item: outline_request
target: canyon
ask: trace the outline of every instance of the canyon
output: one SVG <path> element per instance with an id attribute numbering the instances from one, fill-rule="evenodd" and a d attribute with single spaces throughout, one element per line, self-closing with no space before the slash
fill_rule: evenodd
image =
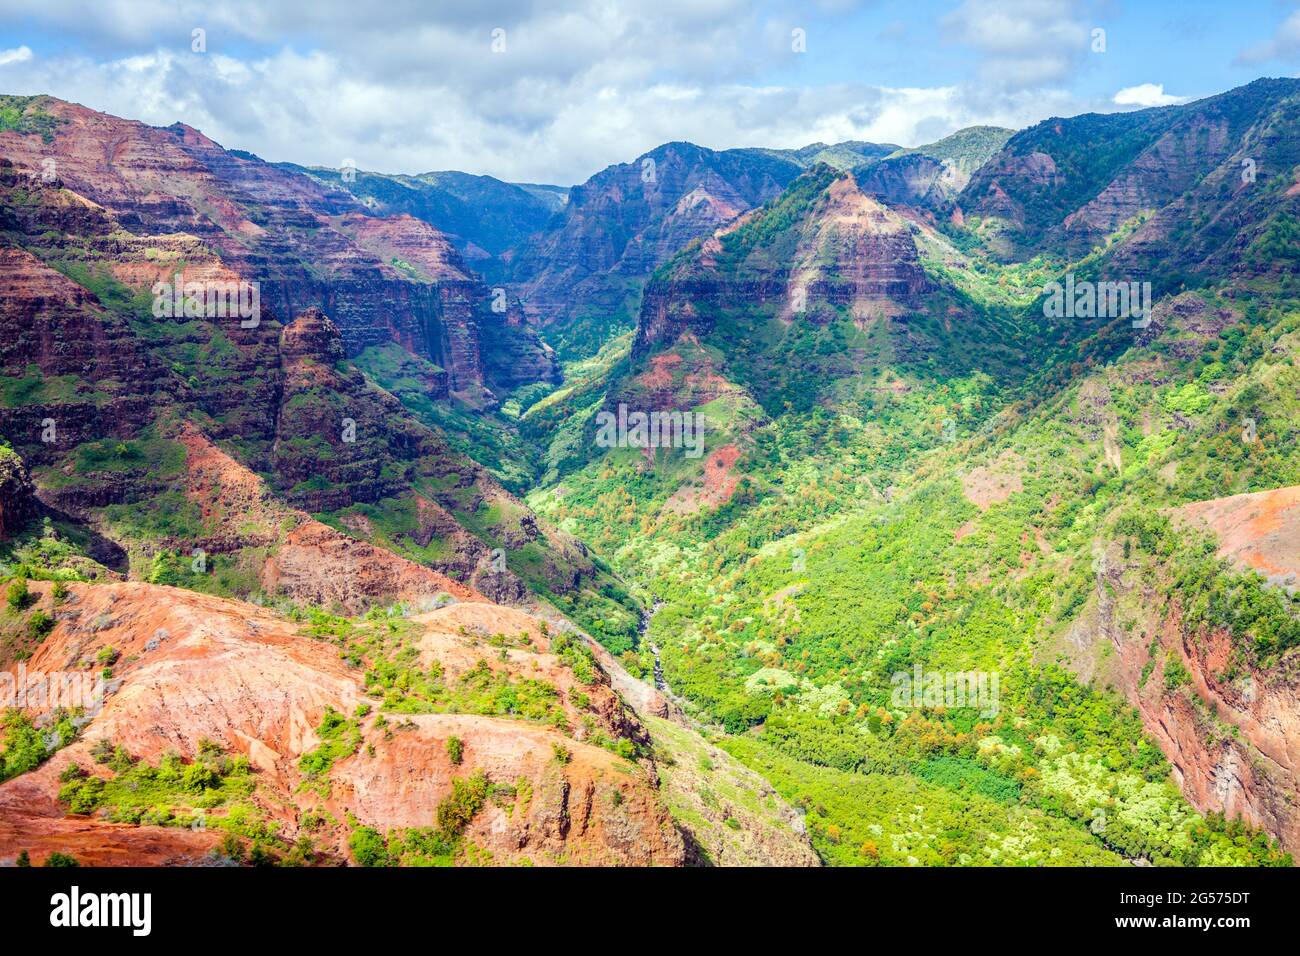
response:
<path id="1" fill-rule="evenodd" d="M 566 188 L 447 172 L 398 175 L 267 162 L 181 123 L 157 128 L 45 96 L 4 98 L 0 142 L 0 552 L 0 672 L 102 676 L 105 699 L 81 713 L 38 704 L 7 713 L 0 740 L 0 862 L 67 852 L 84 864 L 523 865 L 1275 865 L 1300 851 L 1296 746 L 1300 498 L 1296 288 L 1300 89 L 1295 80 L 1265 80 L 1185 105 L 1048 120 L 1018 132 L 978 126 L 912 149 L 860 142 L 721 151 L 673 141 Z M 1150 281 L 1155 302 L 1148 325 L 1050 312 L 1044 289 L 1077 269 L 1082 281 Z M 1000 707 L 899 707 L 888 678 L 913 669 L 999 675 Z M 178 276 L 182 283 L 253 284 L 258 315 L 160 314 L 151 300 Z M 686 449 L 599 438 L 618 410 L 688 415 L 704 425 Z M 1268 175 L 1241 178 L 1245 157 Z"/>

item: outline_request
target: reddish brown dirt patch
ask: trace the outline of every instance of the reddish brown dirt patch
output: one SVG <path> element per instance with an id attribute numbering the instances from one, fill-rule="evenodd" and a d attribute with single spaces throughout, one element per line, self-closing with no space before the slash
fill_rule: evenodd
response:
<path id="1" fill-rule="evenodd" d="M 741 477 L 732 470 L 740 456 L 740 449 L 735 445 L 727 445 L 710 453 L 704 461 L 701 483 L 684 486 L 672 495 L 665 506 L 666 510 L 684 514 L 693 513 L 706 506 L 718 507 L 729 501 L 734 493 Z"/>
<path id="2" fill-rule="evenodd" d="M 682 364 L 682 356 L 672 352 L 656 355 L 650 361 L 650 369 L 641 375 L 638 383 L 645 388 L 653 390 L 669 389 L 673 383 L 673 371 Z"/>
<path id="3" fill-rule="evenodd" d="M 983 511 L 992 505 L 1007 500 L 1012 494 L 1023 490 L 1022 478 L 1024 466 L 1023 460 L 1015 453 L 1005 452 L 991 465 L 974 468 L 962 478 L 964 496 Z"/>
<path id="4" fill-rule="evenodd" d="M 586 684 L 552 654 L 540 621 L 517 610 L 469 602 L 410 619 L 424 632 L 410 636 L 425 662 L 455 674 L 468 659 L 485 660 L 514 679 L 547 681 L 562 703 L 567 728 L 500 717 L 448 713 L 360 717 L 358 750 L 335 763 L 326 793 L 303 785 L 300 758 L 320 743 L 316 730 L 327 707 L 352 715 L 365 698 L 362 669 L 348 665 L 331 641 L 312 639 L 300 625 L 263 608 L 173 588 L 128 583 L 109 585 L 71 584 L 54 629 L 26 664 L 29 671 L 92 670 L 98 650 L 110 645 L 121 653 L 101 709 L 77 739 L 37 769 L 0 784 L 0 861 L 12 860 L 23 848 L 39 863 L 53 850 L 72 853 L 84 864 L 201 863 L 221 833 L 118 825 L 99 817 L 70 816 L 57 800 L 60 773 L 72 762 L 103 776 L 89 752 L 102 739 L 153 763 L 168 749 L 192 758 L 204 737 L 248 758 L 257 773 L 251 802 L 290 842 L 302 834 L 304 812 L 323 809 L 337 822 L 353 816 L 376 829 L 430 825 L 457 778 L 481 770 L 494 783 L 518 788 L 512 805 L 493 801 L 474 817 L 466 836 L 499 864 L 681 865 L 685 846 L 657 792 L 653 768 L 616 756 L 594 739 L 647 739 L 644 729 L 621 703 L 601 670 Z M 319 850 L 334 863 L 347 860 L 347 825 L 328 823 L 311 831 Z M 502 654 L 490 635 L 529 636 Z M 452 766 L 447 747 L 452 735 L 463 743 L 463 762 Z M 32 588 L 47 602 L 49 584 L 37 581 Z M 570 754 L 563 763 L 555 759 L 557 746 Z"/>
<path id="5" fill-rule="evenodd" d="M 1215 533 L 1220 543 L 1219 554 L 1264 575 L 1275 583 L 1294 588 L 1300 577 L 1300 485 L 1263 492 L 1239 495 L 1188 504 L 1180 510 L 1185 517 Z"/>

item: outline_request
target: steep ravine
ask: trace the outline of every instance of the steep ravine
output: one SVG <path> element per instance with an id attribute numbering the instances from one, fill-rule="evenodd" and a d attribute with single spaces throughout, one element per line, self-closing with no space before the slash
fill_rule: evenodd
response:
<path id="1" fill-rule="evenodd" d="M 810 843 L 802 813 L 784 800 L 764 777 L 740 763 L 737 759 L 709 741 L 709 731 L 688 717 L 662 676 L 657 647 L 650 643 L 656 659 L 654 686 L 628 673 L 617 659 L 595 641 L 588 641 L 613 687 L 652 733 L 661 795 L 683 835 L 689 866 L 821 866 L 821 861 Z M 649 610 L 642 613 L 640 631 L 643 641 L 652 616 L 665 603 L 656 598 Z"/>

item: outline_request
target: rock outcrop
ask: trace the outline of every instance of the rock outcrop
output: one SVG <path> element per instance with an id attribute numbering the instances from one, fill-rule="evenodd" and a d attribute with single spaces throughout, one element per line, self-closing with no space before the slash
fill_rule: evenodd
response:
<path id="1" fill-rule="evenodd" d="M 646 288 L 633 353 L 638 358 L 688 332 L 703 340 L 713 331 L 715 317 L 726 310 L 776 308 L 783 322 L 825 323 L 821 309 L 843 307 L 862 320 L 895 313 L 933 288 L 922 269 L 909 223 L 862 190 L 851 174 L 826 177 L 826 184 L 806 204 L 785 214 L 779 235 L 773 235 L 764 218 L 745 217 L 718 231 L 697 248 L 670 265 Z M 764 236 L 756 243 L 750 233 Z"/>
<path id="2" fill-rule="evenodd" d="M 89 663 L 106 646 L 121 654 L 106 699 L 78 739 L 39 768 L 0 785 L 0 860 L 10 860 L 24 848 L 37 861 L 57 849 L 92 865 L 204 862 L 220 842 L 219 830 L 112 823 L 100 815 L 72 816 L 58 800 L 61 774 L 72 762 L 97 775 L 109 774 L 90 754 L 100 741 L 155 764 L 168 750 L 192 760 L 205 739 L 252 764 L 254 786 L 243 812 L 274 825 L 285 844 L 310 835 L 319 863 L 350 863 L 349 834 L 359 826 L 388 830 L 434 826 L 438 805 L 452 794 L 454 782 L 481 772 L 501 793 L 481 803 L 462 833 L 479 864 L 682 865 L 685 846 L 657 790 L 653 763 L 616 756 L 601 740 L 648 741 L 644 727 L 621 704 L 598 668 L 581 680 L 554 652 L 545 626 L 527 614 L 486 604 L 458 604 L 403 620 L 409 654 L 452 687 L 466 680 L 528 681 L 548 688 L 557 716 L 548 722 L 466 713 L 369 714 L 357 719 L 357 742 L 328 770 L 328 786 L 306 781 L 300 758 L 322 744 L 318 731 L 327 709 L 353 716 L 361 703 L 380 704 L 367 693 L 362 671 L 342 660 L 337 647 L 268 610 L 186 591 L 139 584 L 75 585 L 56 611 L 57 625 L 26 665 L 27 671 L 62 671 Z M 49 585 L 35 584 L 43 602 Z"/>
<path id="3" fill-rule="evenodd" d="M 10 449 L 0 446 L 0 541 L 9 538 L 22 529 L 39 514 L 39 507 L 32 482 L 22 459 Z"/>
<path id="4" fill-rule="evenodd" d="M 1300 852 L 1300 820 L 1295 811 L 1295 794 L 1300 791 L 1300 658 L 1293 650 L 1265 670 L 1251 666 L 1229 633 L 1219 629 L 1194 633 L 1185 624 L 1177 601 L 1164 610 L 1134 569 L 1114 550 L 1097 557 L 1099 580 L 1094 606 L 1072 625 L 1063 645 L 1083 679 L 1098 679 L 1119 691 L 1139 711 L 1145 728 L 1168 758 L 1176 781 L 1189 802 L 1199 810 L 1241 818 L 1273 835 L 1292 854 Z M 1183 526 L 1214 531 L 1220 542 L 1219 554 L 1241 568 L 1262 574 L 1276 587 L 1294 589 L 1300 563 L 1300 490 L 1294 487 L 1189 504 L 1174 514 Z M 1186 672 L 1185 683 L 1175 687 L 1164 679 L 1176 663 Z M 1139 614 L 1140 626 L 1120 626 L 1121 608 L 1129 615 Z"/>

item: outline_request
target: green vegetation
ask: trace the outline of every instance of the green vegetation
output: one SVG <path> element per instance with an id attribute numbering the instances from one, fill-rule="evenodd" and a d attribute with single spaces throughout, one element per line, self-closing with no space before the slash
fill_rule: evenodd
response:
<path id="1" fill-rule="evenodd" d="M 369 867 L 394 866 L 452 866 L 464 848 L 463 832 L 486 802 L 493 789 L 484 773 L 479 769 L 468 777 L 455 777 L 452 781 L 452 792 L 438 804 L 435 814 L 436 825 L 431 827 L 396 829 L 383 834 L 371 827 L 356 827 L 349 838 L 349 847 L 356 864 Z"/>
<path id="2" fill-rule="evenodd" d="M 814 845 L 825 860 L 841 864 L 1111 862 L 1139 856 L 1163 865 L 1270 864 L 1289 860 L 1256 830 L 1203 817 L 1186 805 L 1135 712 L 1109 685 L 1108 670 L 1086 688 L 1070 672 L 1069 629 L 1093 631 L 1101 593 L 1111 596 L 1150 672 L 1160 665 L 1165 693 L 1191 693 L 1191 673 L 1152 639 L 1171 616 L 1199 640 L 1222 628 L 1236 637 L 1239 672 L 1276 668 L 1300 639 L 1300 607 L 1286 592 L 1217 558 L 1213 541 L 1171 518 L 1171 511 L 1190 501 L 1299 483 L 1300 373 L 1284 358 L 1300 330 L 1297 303 L 1219 298 L 1206 292 L 1201 308 L 1240 311 L 1212 336 L 1176 329 L 1136 347 L 1119 328 L 1073 329 L 1034 375 L 966 372 L 957 358 L 910 360 L 888 341 L 858 343 L 846 322 L 843 342 L 823 352 L 819 344 L 844 319 L 832 314 L 794 340 L 758 307 L 694 303 L 710 320 L 700 345 L 674 343 L 679 376 L 703 367 L 721 371 L 754 398 L 710 404 L 709 455 L 732 442 L 738 481 L 726 504 L 684 509 L 671 505 L 699 480 L 700 464 L 664 454 L 647 468 L 632 449 L 593 450 L 528 498 L 535 510 L 596 546 L 645 603 L 663 602 L 648 628 L 670 686 L 725 735 L 721 744 L 807 810 Z M 972 356 L 1043 332 L 1033 312 L 1037 286 L 1060 265 L 1049 258 L 1004 266 L 977 254 L 959 299 Z M 825 184 L 810 175 L 725 240 L 718 268 L 744 275 L 790 257 L 786 244 Z M 1000 676 L 998 706 L 899 707 L 893 678 L 915 669 Z M 1116 577 L 1100 575 L 1096 552 L 1123 553 Z M 1106 452 L 1097 415 L 1113 416 L 1116 451 Z M 841 370 L 835 357 L 858 347 L 868 360 Z M 1043 833 L 1012 851 L 1005 840 L 1020 832 Z M 1240 438 L 1247 417 L 1262 436 L 1252 444 Z M 1020 312 L 1024 328 L 1003 335 L 1007 317 Z M 633 651 L 644 675 L 653 664 L 642 647 Z M 935 246 L 934 275 L 944 282 L 943 254 Z M 911 318 L 910 332 L 928 334 L 924 319 Z M 906 820 L 885 814 L 914 806 Z M 636 388 L 626 376 L 607 387 Z"/>
<path id="3" fill-rule="evenodd" d="M 304 754 L 300 759 L 299 768 L 310 781 L 327 777 L 335 762 L 350 756 L 356 752 L 362 740 L 360 727 L 357 721 L 348 719 L 331 707 L 327 707 L 321 723 L 315 730 L 321 742 L 317 748 Z"/>
<path id="4" fill-rule="evenodd" d="M 41 108 L 42 96 L 30 96 L 0 95 L 0 132 L 14 131 L 24 135 L 39 135 L 46 144 L 52 142 L 54 131 L 66 121 L 54 117 Z"/>
<path id="5" fill-rule="evenodd" d="M 124 748 L 101 738 L 91 752 L 107 777 L 71 762 L 61 773 L 59 799 L 73 814 L 94 814 L 116 823 L 215 829 L 224 833 L 221 853 L 228 858 L 258 864 L 280 862 L 292 865 L 306 862 L 302 847 L 297 854 L 277 835 L 277 825 L 268 821 L 251 799 L 257 786 L 255 776 L 245 756 L 230 756 L 214 741 L 200 740 L 196 757 L 188 762 L 175 752 L 165 753 L 155 766 L 130 754 Z M 251 842 L 251 850 L 245 855 L 244 841 Z"/>
<path id="6" fill-rule="evenodd" d="M 1002 148 L 1013 134 L 1014 130 L 988 126 L 976 126 L 963 129 L 932 143 L 923 146 L 898 150 L 886 158 L 918 153 L 949 163 L 956 169 L 968 174 L 977 169 Z"/>
<path id="7" fill-rule="evenodd" d="M 487 468 L 508 489 L 518 492 L 529 486 L 536 477 L 531 451 L 521 439 L 514 424 L 502 416 L 470 413 L 452 399 L 430 397 L 447 388 L 447 372 L 428 361 L 413 355 L 398 344 L 368 347 L 355 360 L 356 365 L 376 384 L 393 394 L 421 422 L 445 435 L 451 447 Z"/>
<path id="8" fill-rule="evenodd" d="M 306 363 L 312 381 L 288 387 L 274 348 L 205 321 L 153 321 L 145 291 L 124 286 L 100 236 L 10 235 L 98 299 L 104 329 L 142 349 L 166 381 L 144 397 L 119 380 L 44 374 L 25 355 L 0 382 L 0 407 L 25 422 L 42 407 L 79 408 L 90 421 L 124 397 L 164 402 L 153 424 L 31 456 L 41 489 L 88 512 L 93 530 L 48 521 L 0 545 L 7 600 L 0 612 L 0 662 L 26 659 L 55 627 L 84 627 L 66 582 L 92 576 L 99 535 L 125 548 L 132 578 L 215 593 L 262 597 L 259 570 L 276 543 L 196 559 L 195 541 L 229 539 L 228 517 L 190 488 L 177 427 L 188 419 L 265 477 L 269 488 L 340 531 L 469 581 L 462 531 L 503 556 L 510 572 L 644 679 L 661 674 L 718 749 L 676 744 L 674 811 L 720 844 L 764 812 L 739 781 L 760 774 L 801 814 L 818 855 L 840 865 L 1274 865 L 1292 862 L 1264 833 L 1189 806 L 1132 702 L 1135 676 L 1147 719 L 1193 720 L 1194 735 L 1252 761 L 1257 744 L 1199 695 L 1290 686 L 1300 648 L 1300 597 L 1266 550 L 1224 552 L 1195 503 L 1300 485 L 1300 218 L 1293 210 L 1295 81 L 1269 80 L 1186 106 L 1054 119 L 1020 132 L 974 128 L 912 151 L 857 143 L 714 155 L 710 169 L 789 186 L 714 240 L 679 250 L 645 282 L 631 272 L 575 278 L 571 307 L 544 331 L 566 363 L 564 381 L 517 383 L 498 408 L 452 396 L 448 370 L 393 343 L 369 347 L 350 361 Z M 559 633 L 548 643 L 579 686 L 567 690 L 500 665 L 536 650 L 527 635 L 484 635 L 482 657 L 443 668 L 402 607 L 351 618 L 291 608 L 304 633 L 328 646 L 373 699 L 350 716 L 328 708 L 300 765 L 305 791 L 327 796 L 333 769 L 414 726 L 406 715 L 460 713 L 512 718 L 555 728 L 634 760 L 639 745 L 595 729 L 598 667 L 584 639 Z M 284 846 L 250 806 L 255 776 L 213 745 L 151 767 L 101 740 L 94 772 L 70 765 L 60 792 L 69 809 L 130 822 L 178 823 L 210 809 L 226 824 L 225 857 L 253 862 L 309 862 L 313 845 Z M 459 173 L 401 177 L 305 170 L 314 179 L 350 190 L 376 211 L 411 212 L 489 250 L 489 271 L 529 270 L 504 252 L 559 208 L 542 193 Z M 494 783 L 478 770 L 457 779 L 428 826 L 385 832 L 350 821 L 349 853 L 361 865 L 445 865 L 482 855 L 465 834 L 484 806 L 532 799 L 528 782 Z M 973 177 L 959 204 L 933 203 L 934 217 L 891 213 L 840 173 L 922 152 Z M 688 409 L 708 418 L 704 456 L 596 446 L 595 415 L 619 403 Z M 1154 323 L 1048 318 L 1042 286 L 1070 271 L 1081 281 L 1149 277 L 1159 303 Z M 39 728 L 18 711 L 5 715 L 0 780 L 28 771 L 76 735 L 72 714 Z M 623 193 L 617 223 L 556 218 L 553 227 L 602 230 L 611 244 L 660 241 L 647 193 Z M 0 97 L 0 130 L 51 138 L 58 129 L 38 98 Z M 480 346 L 492 390 L 498 360 L 535 331 L 483 322 Z M 975 700 L 931 695 L 923 677 L 972 675 Z M 431 293 L 420 258 L 382 251 L 388 271 Z M 8 222 L 32 222 L 33 191 L 4 182 Z M 1141 161 L 1143 209 L 1111 199 Z M 1261 175 L 1246 188 L 1231 161 L 1247 143 Z M 476 762 L 459 736 L 444 743 L 452 767 Z M 356 414 L 358 442 L 335 441 L 335 423 Z M 526 500 L 543 522 L 487 481 L 484 469 Z M 575 759 L 571 746 L 555 742 L 549 774 Z M 656 322 L 633 334 L 644 291 Z M 788 292 L 815 285 L 807 310 L 790 306 Z M 37 580 L 56 581 L 49 604 L 37 607 Z M 118 667 L 118 651 L 104 647 L 95 666 Z M 169 262 L 180 254 L 155 247 L 144 257 Z M 483 219 L 489 201 L 516 215 Z"/>
<path id="9" fill-rule="evenodd" d="M 0 781 L 4 781 L 36 768 L 62 747 L 72 742 L 77 734 L 76 715 L 62 709 L 57 710 L 45 730 L 37 729 L 28 715 L 18 709 L 8 709 L 3 714 L 0 724 Z"/>
<path id="10" fill-rule="evenodd" d="M 1166 599 L 1179 602 L 1186 627 L 1204 633 L 1221 628 L 1231 633 L 1250 664 L 1275 665 L 1280 654 L 1300 644 L 1300 622 L 1295 601 L 1284 591 L 1268 587 L 1259 573 L 1238 573 L 1227 561 L 1216 557 L 1217 544 L 1207 535 L 1175 529 L 1167 516 L 1143 508 L 1128 511 L 1116 524 L 1116 532 L 1131 537 L 1138 554 L 1158 558 L 1160 565 L 1171 570 L 1161 578 Z M 1166 685 L 1170 690 L 1186 682 L 1187 674 L 1180 661 L 1166 666 Z"/>
<path id="11" fill-rule="evenodd" d="M 9 607 L 19 611 L 28 607 L 33 601 L 33 597 L 27 587 L 27 582 L 25 578 L 17 578 L 10 583 L 6 592 L 6 601 Z"/>

